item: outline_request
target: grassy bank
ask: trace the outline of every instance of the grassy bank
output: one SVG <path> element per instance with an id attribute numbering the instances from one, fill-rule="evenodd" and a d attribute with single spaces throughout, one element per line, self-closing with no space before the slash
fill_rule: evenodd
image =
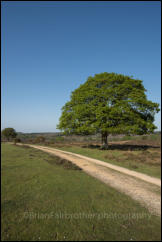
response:
<path id="1" fill-rule="evenodd" d="M 112 146 L 113 148 L 109 150 L 100 150 L 98 146 L 89 146 L 91 147 L 72 145 L 57 144 L 53 145 L 49 145 L 52 147 L 71 152 L 87 156 L 88 157 L 94 158 L 120 166 L 139 172 L 145 173 L 145 174 L 159 178 L 161 177 L 161 152 L 160 148 L 151 148 L 151 147 L 147 149 L 140 148 L 135 146 L 132 150 L 127 147 L 129 145 L 118 145 Z"/>
<path id="2" fill-rule="evenodd" d="M 143 240 L 151 241 L 153 240 L 160 241 L 160 218 L 149 214 L 147 210 L 130 198 L 103 184 L 97 180 L 85 174 L 75 166 L 68 162 L 34 149 L 6 144 L 2 144 L 2 208 L 1 216 L 2 220 L 2 241 L 70 241 L 89 241 L 105 241 Z"/>

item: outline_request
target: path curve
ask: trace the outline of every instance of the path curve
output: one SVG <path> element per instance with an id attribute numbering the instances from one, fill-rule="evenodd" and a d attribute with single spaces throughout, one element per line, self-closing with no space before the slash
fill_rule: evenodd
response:
<path id="1" fill-rule="evenodd" d="M 144 206 L 153 214 L 157 215 L 161 215 L 161 197 L 160 195 L 161 181 L 160 179 L 149 176 L 142 173 L 137 172 L 118 166 L 98 160 L 81 155 L 70 152 L 64 151 L 57 149 L 43 146 L 33 145 L 27 145 L 29 146 L 46 152 L 54 155 L 68 160 L 72 162 L 82 169 L 83 171 L 96 178 L 108 185 L 129 196 L 140 203 L 140 204 Z"/>

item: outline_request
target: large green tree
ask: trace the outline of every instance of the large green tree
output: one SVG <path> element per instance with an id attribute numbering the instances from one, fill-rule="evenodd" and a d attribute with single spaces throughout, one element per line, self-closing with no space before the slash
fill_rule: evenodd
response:
<path id="1" fill-rule="evenodd" d="M 71 100 L 64 105 L 62 109 L 62 113 L 57 128 L 68 134 L 94 134 L 100 132 L 102 135 L 102 139 L 103 147 L 107 148 L 108 146 L 107 138 L 109 134 L 138 134 L 140 135 L 153 132 L 156 127 L 154 124 L 154 116 L 159 110 L 159 104 L 153 102 L 148 100 L 145 94 L 146 90 L 143 85 L 141 80 L 131 78 L 132 77 L 114 73 L 106 73 L 97 74 L 93 77 L 88 77 L 87 81 L 74 91 L 71 93 Z"/>
<path id="2" fill-rule="evenodd" d="M 6 138 L 8 141 L 13 139 L 16 138 L 17 134 L 15 130 L 12 128 L 6 128 L 2 130 L 2 137 Z"/>

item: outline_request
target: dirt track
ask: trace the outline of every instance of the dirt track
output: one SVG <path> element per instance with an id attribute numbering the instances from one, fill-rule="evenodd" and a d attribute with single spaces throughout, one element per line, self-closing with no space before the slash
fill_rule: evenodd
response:
<path id="1" fill-rule="evenodd" d="M 29 146 L 49 153 L 68 160 L 74 163 L 78 166 L 84 171 L 90 175 L 98 179 L 106 184 L 131 197 L 147 208 L 152 214 L 161 215 L 161 195 L 160 197 L 161 180 L 153 177 L 148 176 L 144 174 L 133 171 L 98 160 L 94 159 L 84 156 L 52 148 L 35 145 L 29 145 Z"/>

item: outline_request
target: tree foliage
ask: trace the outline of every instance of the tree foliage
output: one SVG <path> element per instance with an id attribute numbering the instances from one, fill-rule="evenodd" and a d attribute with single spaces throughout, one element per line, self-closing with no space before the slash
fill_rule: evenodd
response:
<path id="1" fill-rule="evenodd" d="M 17 134 L 15 130 L 12 128 L 6 128 L 2 130 L 2 136 L 6 138 L 8 141 L 13 139 L 16 138 Z"/>
<path id="2" fill-rule="evenodd" d="M 70 101 L 65 104 L 62 109 L 62 113 L 57 128 L 68 134 L 92 134 L 100 132 L 105 138 L 109 134 L 139 134 L 139 135 L 153 132 L 156 127 L 154 124 L 154 116 L 159 110 L 159 104 L 153 102 L 148 100 L 146 94 L 145 95 L 146 90 L 143 85 L 141 80 L 131 78 L 132 77 L 114 73 L 106 73 L 97 74 L 93 77 L 88 77 L 87 81 L 78 88 L 72 92 Z"/>

